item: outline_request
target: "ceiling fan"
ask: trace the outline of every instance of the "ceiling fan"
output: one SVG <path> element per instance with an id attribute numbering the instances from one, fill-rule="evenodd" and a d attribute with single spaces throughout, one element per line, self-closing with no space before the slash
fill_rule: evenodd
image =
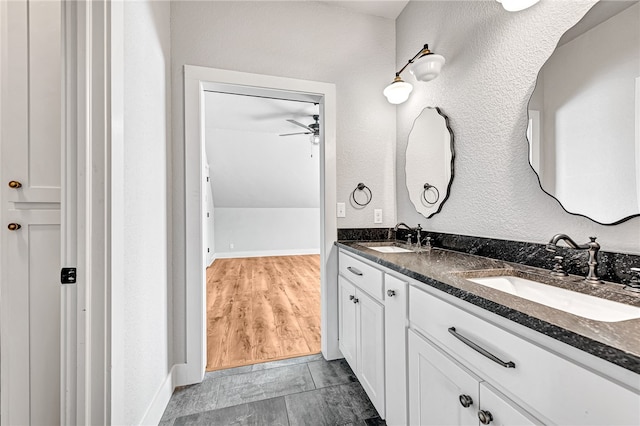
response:
<path id="1" fill-rule="evenodd" d="M 312 115 L 315 122 L 308 125 L 305 125 L 295 120 L 291 119 L 287 119 L 286 121 L 301 127 L 308 131 L 302 132 L 290 133 L 284 134 L 280 134 L 280 136 L 286 136 L 306 134 L 312 135 L 311 140 L 312 143 L 317 144 L 319 143 L 319 132 L 320 128 L 319 121 L 319 115 Z"/>

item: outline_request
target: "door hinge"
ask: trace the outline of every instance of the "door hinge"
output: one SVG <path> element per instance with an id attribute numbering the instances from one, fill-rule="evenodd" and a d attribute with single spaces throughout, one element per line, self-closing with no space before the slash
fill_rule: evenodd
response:
<path id="1" fill-rule="evenodd" d="M 209 253 L 210 252 L 210 248 L 207 248 L 207 252 Z"/>
<path id="2" fill-rule="evenodd" d="M 207 214 L 207 218 L 210 217 L 210 213 L 208 211 Z"/>
<path id="3" fill-rule="evenodd" d="M 65 268 L 61 268 L 61 284 L 75 284 L 76 282 L 77 271 L 75 267 L 69 267 Z"/>

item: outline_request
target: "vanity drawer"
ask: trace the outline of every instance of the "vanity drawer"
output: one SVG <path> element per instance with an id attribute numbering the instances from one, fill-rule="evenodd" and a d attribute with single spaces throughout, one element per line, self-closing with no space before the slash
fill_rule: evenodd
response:
<path id="1" fill-rule="evenodd" d="M 411 326 L 429 337 L 448 350 L 451 356 L 537 416 L 556 424 L 607 425 L 640 424 L 640 395 L 503 329 L 493 324 L 416 287 L 411 287 L 409 293 L 409 318 Z M 490 355 L 496 356 L 495 360 L 489 359 Z M 484 356 L 478 350 L 488 352 Z M 466 343 L 460 339 L 468 339 Z M 471 348 L 475 344 L 477 349 Z"/>
<path id="2" fill-rule="evenodd" d="M 379 300 L 383 300 L 383 272 L 372 266 L 341 251 L 339 253 L 339 271 L 341 275 L 366 292 Z"/>

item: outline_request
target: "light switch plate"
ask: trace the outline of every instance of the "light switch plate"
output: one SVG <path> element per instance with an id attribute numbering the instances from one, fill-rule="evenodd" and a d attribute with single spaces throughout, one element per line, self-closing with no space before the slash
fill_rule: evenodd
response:
<path id="1" fill-rule="evenodd" d="M 377 224 L 381 224 L 382 222 L 382 209 L 374 209 L 374 223 Z"/>
<path id="2" fill-rule="evenodd" d="M 339 203 L 341 202 L 337 203 L 337 217 L 342 217 L 342 218 L 346 217 L 346 207 L 345 203 Z"/>

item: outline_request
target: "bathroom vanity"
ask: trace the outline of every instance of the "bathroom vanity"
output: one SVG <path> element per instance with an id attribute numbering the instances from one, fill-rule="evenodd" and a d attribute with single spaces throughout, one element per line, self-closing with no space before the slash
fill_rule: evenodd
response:
<path id="1" fill-rule="evenodd" d="M 356 242 L 339 242 L 339 312 L 340 348 L 381 416 L 391 425 L 489 424 L 496 425 L 552 424 L 597 425 L 640 425 L 640 296 L 624 290 L 621 285 L 606 283 L 595 285 L 585 283 L 582 277 L 553 278 L 546 270 L 437 248 L 425 252 L 383 253 Z M 517 274 L 538 277 L 541 282 L 631 305 L 628 317 L 591 319 L 547 306 L 471 281 L 472 277 Z"/>

